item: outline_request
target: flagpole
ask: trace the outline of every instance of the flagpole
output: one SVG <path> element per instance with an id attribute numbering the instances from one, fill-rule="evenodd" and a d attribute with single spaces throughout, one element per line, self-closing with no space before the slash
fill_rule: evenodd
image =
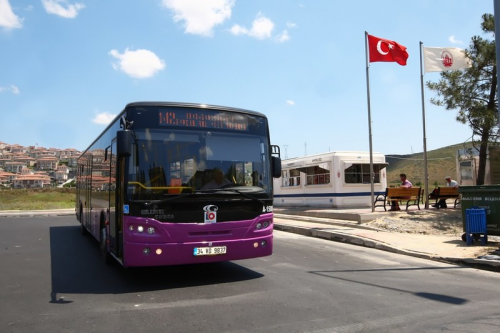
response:
<path id="1" fill-rule="evenodd" d="M 499 0 L 494 0 L 494 16 L 495 30 L 495 34 L 496 36 L 500 36 L 500 4 Z M 500 38 L 495 38 L 496 52 L 496 63 L 497 73 L 493 73 L 496 74 L 498 78 L 499 76 L 500 78 L 500 72 L 498 64 L 500 64 Z M 497 96 L 500 96 L 500 85 L 497 85 Z M 498 106 L 499 122 L 500 120 L 500 104 L 499 102 Z"/>
<path id="2" fill-rule="evenodd" d="M 370 98 L 369 70 L 368 44 L 368 33 L 369 32 L 365 31 L 365 44 L 366 66 L 367 96 L 368 110 L 368 114 L 369 136 L 369 144 L 370 166 L 370 173 L 371 195 L 371 202 L 372 212 L 376 211 L 375 210 L 374 203 L 374 180 L 373 159 L 372 138 L 371 121 Z"/>
<path id="3" fill-rule="evenodd" d="M 426 135 L 426 129 L 425 108 L 424 85 L 424 75 L 422 63 L 423 42 L 420 42 L 420 65 L 421 85 L 422 107 L 423 135 L 423 139 L 424 161 L 424 195 L 425 209 L 429 209 L 428 196 L 429 192 L 428 191 L 429 188 L 428 183 L 428 162 L 427 158 Z"/>

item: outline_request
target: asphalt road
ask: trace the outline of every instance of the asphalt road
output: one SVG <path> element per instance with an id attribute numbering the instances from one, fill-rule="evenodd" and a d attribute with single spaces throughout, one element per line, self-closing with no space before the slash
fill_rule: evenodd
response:
<path id="1" fill-rule="evenodd" d="M 498 332 L 500 328 L 500 273 L 483 271 L 398 255 L 382 251 L 275 231 L 275 254 L 265 258 L 205 265 L 131 269 L 124 269 L 117 265 L 106 266 L 100 261 L 97 242 L 80 234 L 75 217 L 32 217 L 28 218 L 0 218 L 0 332 L 293 332 L 351 332 L 366 331 L 400 332 L 435 331 Z"/>

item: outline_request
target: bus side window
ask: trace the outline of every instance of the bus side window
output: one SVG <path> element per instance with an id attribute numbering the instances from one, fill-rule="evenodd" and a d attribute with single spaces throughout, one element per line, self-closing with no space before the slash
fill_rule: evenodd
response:
<path id="1" fill-rule="evenodd" d="M 109 151 L 111 147 L 112 146 L 108 146 L 105 150 L 104 155 L 104 161 L 108 161 L 108 157 Z"/>

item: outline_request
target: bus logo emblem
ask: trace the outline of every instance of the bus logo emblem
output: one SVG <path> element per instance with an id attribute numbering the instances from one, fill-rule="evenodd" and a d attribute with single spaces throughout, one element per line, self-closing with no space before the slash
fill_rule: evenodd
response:
<path id="1" fill-rule="evenodd" d="M 204 216 L 204 223 L 216 223 L 217 221 L 217 213 L 218 207 L 214 205 L 208 205 L 204 207 L 203 206 Z"/>

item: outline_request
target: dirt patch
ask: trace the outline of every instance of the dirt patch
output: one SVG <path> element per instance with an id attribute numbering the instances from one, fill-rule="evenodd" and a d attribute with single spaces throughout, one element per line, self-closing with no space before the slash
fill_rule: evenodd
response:
<path id="1" fill-rule="evenodd" d="M 429 235 L 447 236 L 455 240 L 462 240 L 463 230 L 462 214 L 460 209 L 432 209 L 426 210 L 403 212 L 392 212 L 371 222 L 366 224 L 368 226 L 390 232 Z M 500 236 L 488 235 L 488 245 L 484 247 L 478 247 L 475 256 L 479 257 L 492 255 L 497 261 L 500 255 Z M 481 244 L 475 242 L 475 246 Z"/>
<path id="2" fill-rule="evenodd" d="M 453 209 L 446 209 L 436 210 L 426 210 L 391 213 L 386 216 L 380 217 L 366 225 L 369 226 L 391 232 L 430 235 L 443 235 L 453 237 L 460 237 L 463 233 L 463 226 L 461 210 Z"/>

